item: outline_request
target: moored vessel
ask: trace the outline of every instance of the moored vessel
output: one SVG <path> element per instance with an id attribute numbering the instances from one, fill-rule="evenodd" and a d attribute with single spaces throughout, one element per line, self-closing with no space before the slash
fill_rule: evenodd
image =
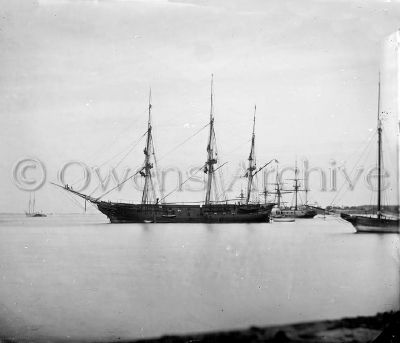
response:
<path id="1" fill-rule="evenodd" d="M 206 175 L 206 189 L 205 200 L 203 204 L 183 203 L 166 203 L 164 199 L 174 191 L 157 198 L 151 170 L 157 162 L 150 160 L 155 157 L 152 134 L 151 112 L 152 114 L 151 93 L 149 97 L 146 145 L 144 151 L 145 158 L 142 167 L 133 175 L 123 181 L 125 182 L 139 173 L 144 179 L 144 185 L 142 194 L 141 203 L 136 204 L 107 201 L 101 200 L 108 192 L 97 198 L 75 191 L 67 185 L 60 187 L 94 204 L 98 210 L 107 216 L 112 223 L 236 223 L 267 222 L 272 208 L 274 204 L 270 203 L 262 204 L 258 202 L 252 202 L 250 198 L 252 193 L 253 181 L 255 175 L 269 165 L 273 160 L 257 169 L 255 157 L 255 123 L 256 107 L 254 111 L 251 145 L 246 175 L 247 181 L 247 195 L 244 203 L 232 203 L 228 200 L 219 200 L 212 197 L 215 183 L 215 172 L 223 165 L 217 166 L 218 160 L 214 127 L 213 96 L 213 79 L 211 79 L 211 100 L 209 124 L 209 132 L 207 144 L 207 161 L 199 170 L 203 170 Z"/>
<path id="2" fill-rule="evenodd" d="M 382 163 L 383 159 L 382 148 L 382 131 L 383 131 L 381 114 L 380 109 L 380 94 L 381 88 L 380 81 L 379 79 L 378 88 L 378 114 L 377 118 L 378 150 L 377 159 L 378 171 L 377 184 L 378 182 L 377 193 L 377 201 L 376 214 L 372 216 L 351 215 L 349 214 L 341 213 L 341 217 L 353 225 L 358 233 L 399 233 L 399 218 L 395 218 L 387 215 L 383 212 L 382 200 Z"/>
<path id="3" fill-rule="evenodd" d="M 291 191 L 284 190 L 281 188 L 281 184 L 279 178 L 279 170 L 277 166 L 276 179 L 274 184 L 275 188 L 276 189 L 272 192 L 268 193 L 275 194 L 275 198 L 277 203 L 276 206 L 273 207 L 271 211 L 271 220 L 274 222 L 293 222 L 295 221 L 295 217 L 293 215 L 289 215 L 284 213 L 281 208 L 281 202 L 282 194 L 289 193 L 291 193 Z M 266 195 L 266 190 L 265 193 Z"/>
<path id="4" fill-rule="evenodd" d="M 287 216 L 291 217 L 300 218 L 309 218 L 309 219 L 313 218 L 318 214 L 315 210 L 307 206 L 307 199 L 303 205 L 299 205 L 298 194 L 300 191 L 304 191 L 307 196 L 308 189 L 301 189 L 300 180 L 298 177 L 298 173 L 297 162 L 294 170 L 295 174 L 294 178 L 290 180 L 294 181 L 293 191 L 286 191 L 291 192 L 295 194 L 294 199 L 295 197 L 295 203 L 293 207 L 282 208 L 282 213 Z"/>

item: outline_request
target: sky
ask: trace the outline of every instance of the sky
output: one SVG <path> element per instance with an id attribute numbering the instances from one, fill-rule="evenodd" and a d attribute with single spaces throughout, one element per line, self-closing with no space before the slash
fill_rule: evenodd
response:
<path id="1" fill-rule="evenodd" d="M 372 1 L 358 0 L 342 1 L 308 0 L 301 1 L 221 0 L 30 1 L 2 1 L 0 5 L 0 81 L 1 151 L 0 174 L 3 189 L 0 195 L 1 212 L 22 212 L 27 209 L 30 188 L 42 176 L 40 167 L 25 169 L 22 182 L 18 169 L 26 159 L 40 161 L 47 173 L 42 186 L 35 191 L 37 208 L 47 212 L 81 212 L 81 204 L 49 183 L 60 182 L 60 175 L 64 174 L 64 181 L 79 188 L 83 165 L 89 168 L 102 165 L 101 175 L 107 175 L 109 168 L 118 166 L 116 173 L 121 179 L 126 168 L 137 169 L 143 162 L 143 140 L 129 149 L 146 132 L 149 89 L 152 93 L 152 115 L 156 153 L 162 170 L 172 169 L 167 178 L 166 193 L 176 186 L 176 170 L 180 169 L 184 181 L 188 168 L 200 168 L 206 158 L 207 130 L 200 130 L 208 122 L 210 107 L 210 78 L 214 74 L 215 126 L 220 163 L 228 163 L 222 168 L 225 186 L 233 183 L 228 198 L 236 197 L 245 184 L 244 178 L 235 178 L 249 154 L 253 111 L 256 103 L 256 150 L 258 167 L 276 157 L 280 170 L 294 166 L 296 159 L 300 170 L 320 168 L 310 174 L 308 200 L 323 205 L 369 204 L 374 199 L 368 185 L 374 179 L 366 177 L 375 165 L 379 71 L 381 75 L 381 112 L 385 112 L 384 129 L 385 167 L 389 175 L 384 181 L 389 183 L 386 199 L 388 203 L 397 203 L 398 124 L 399 35 L 400 1 Z M 192 180 L 185 185 L 187 191 L 172 193 L 167 201 L 201 201 L 205 197 L 197 182 Z M 105 199 L 138 201 L 142 194 L 128 181 L 120 191 L 111 192 Z M 91 169 L 91 182 L 84 192 L 91 193 L 96 189 L 96 173 Z M 267 183 L 271 183 L 276 166 L 272 163 Z M 98 189 L 93 194 L 98 196 L 106 192 Z M 320 181 L 321 173 L 325 174 L 326 184 Z M 193 135 L 182 147 L 172 150 Z M 294 177 L 287 171 L 283 179 Z M 349 189 L 349 180 L 354 182 L 354 189 Z"/>

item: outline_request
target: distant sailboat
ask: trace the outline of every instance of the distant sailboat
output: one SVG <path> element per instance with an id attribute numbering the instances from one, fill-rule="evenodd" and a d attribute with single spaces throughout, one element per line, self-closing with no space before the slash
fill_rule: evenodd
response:
<path id="1" fill-rule="evenodd" d="M 46 217 L 46 214 L 45 214 L 41 212 L 36 212 L 35 209 L 35 193 L 33 193 L 33 198 L 31 192 L 30 194 L 28 206 L 28 211 L 25 212 L 26 216 L 29 217 Z"/>
<path id="2" fill-rule="evenodd" d="M 377 207 L 376 216 L 369 216 L 371 217 L 356 215 L 352 215 L 341 213 L 341 217 L 352 224 L 358 232 L 363 233 L 399 233 L 399 218 L 392 218 L 383 214 L 381 201 L 382 195 L 382 146 L 382 122 L 380 110 L 380 81 L 379 79 L 378 88 L 378 118 L 377 122 L 378 144 L 378 180 L 377 203 Z"/>

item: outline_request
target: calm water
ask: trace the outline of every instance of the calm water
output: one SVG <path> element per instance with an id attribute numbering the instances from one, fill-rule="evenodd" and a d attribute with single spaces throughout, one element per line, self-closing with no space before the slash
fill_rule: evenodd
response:
<path id="1" fill-rule="evenodd" d="M 109 224 L 103 215 L 56 215 L 45 218 L 26 218 L 22 216 L 2 215 L 0 221 L 0 322 L 2 334 L 7 337 L 49 338 L 103 340 L 149 337 L 170 333 L 207 331 L 359 315 L 369 315 L 399 307 L 399 239 L 398 235 L 355 234 L 352 226 L 336 218 L 322 218 L 298 220 L 294 223 L 252 224 L 179 224 Z"/>

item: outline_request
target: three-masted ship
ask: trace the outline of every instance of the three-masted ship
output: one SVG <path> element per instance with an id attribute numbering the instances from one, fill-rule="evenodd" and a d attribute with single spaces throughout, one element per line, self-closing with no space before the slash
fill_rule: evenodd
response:
<path id="1" fill-rule="evenodd" d="M 279 171 L 277 167 L 276 176 L 276 180 L 273 184 L 275 187 L 274 191 L 268 193 L 273 194 L 275 194 L 276 198 L 276 206 L 273 207 L 271 211 L 271 217 L 272 221 L 277 222 L 293 222 L 295 221 L 295 217 L 294 215 L 290 215 L 283 213 L 281 205 L 282 205 L 282 195 L 286 193 L 291 193 L 291 191 L 283 190 L 279 178 Z M 266 189 L 264 192 L 267 193 Z"/>
<path id="2" fill-rule="evenodd" d="M 215 183 L 215 172 L 220 168 L 216 166 L 218 160 L 214 127 L 213 92 L 213 80 L 211 80 L 211 101 L 209 123 L 209 132 L 207 146 L 207 159 L 202 168 L 206 176 L 206 185 L 205 200 L 203 204 L 178 203 L 166 203 L 162 197 L 157 199 L 151 170 L 155 167 L 151 161 L 151 157 L 154 153 L 152 133 L 151 113 L 152 109 L 151 96 L 149 97 L 146 145 L 144 149 L 144 164 L 137 172 L 144 180 L 141 202 L 136 204 L 107 201 L 77 192 L 67 186 L 60 186 L 64 189 L 94 204 L 98 210 L 107 216 L 111 223 L 236 223 L 267 222 L 272 208 L 275 204 L 269 203 L 250 202 L 253 186 L 253 180 L 256 174 L 268 165 L 271 161 L 257 169 L 255 157 L 255 111 L 254 115 L 250 154 L 248 158 L 248 166 L 246 174 L 247 180 L 247 194 L 245 203 L 231 203 L 227 201 L 220 201 L 212 198 L 213 190 Z"/>
<path id="3" fill-rule="evenodd" d="M 381 114 L 380 109 L 380 82 L 379 80 L 378 89 L 378 114 L 377 118 L 378 148 L 378 173 L 377 206 L 377 210 L 375 216 L 370 216 L 352 215 L 341 213 L 341 217 L 352 224 L 355 228 L 357 232 L 364 233 L 400 233 L 399 226 L 400 223 L 399 218 L 395 218 L 385 215 L 383 211 L 382 200 L 382 162 L 383 158 L 382 153 L 382 131 L 383 131 Z"/>
<path id="4" fill-rule="evenodd" d="M 294 181 L 293 190 L 291 191 L 286 191 L 286 192 L 295 194 L 294 197 L 295 202 L 293 207 L 285 208 L 281 209 L 282 214 L 289 217 L 300 218 L 306 218 L 310 219 L 316 217 L 317 213 L 314 209 L 310 208 L 307 204 L 307 195 L 308 189 L 301 189 L 300 180 L 298 177 L 298 173 L 297 162 L 296 163 L 295 170 L 295 175 L 293 179 L 288 179 Z M 299 204 L 298 197 L 299 192 L 306 192 L 306 200 L 304 204 Z"/>

